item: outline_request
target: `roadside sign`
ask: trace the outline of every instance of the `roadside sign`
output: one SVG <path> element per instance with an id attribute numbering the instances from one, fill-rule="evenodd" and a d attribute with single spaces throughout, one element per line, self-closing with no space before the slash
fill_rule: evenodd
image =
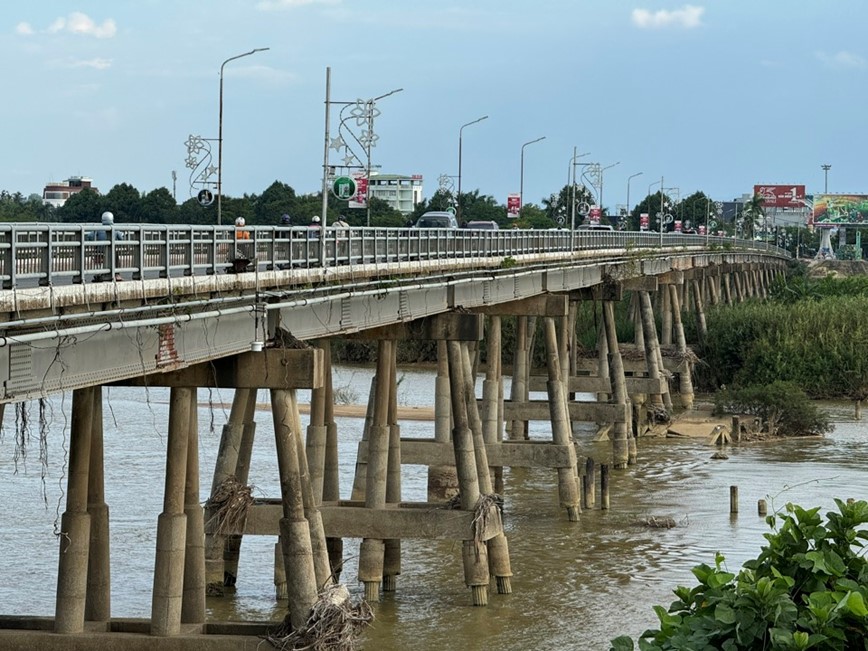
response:
<path id="1" fill-rule="evenodd" d="M 338 199 L 345 200 L 351 199 L 356 193 L 356 183 L 352 178 L 344 176 L 335 178 L 333 182 L 332 187 L 332 192 Z"/>
<path id="2" fill-rule="evenodd" d="M 348 208 L 366 208 L 368 199 L 368 179 L 363 175 L 355 175 L 353 179 L 356 189 L 349 199 Z"/>
<path id="3" fill-rule="evenodd" d="M 197 199 L 198 203 L 202 206 L 208 206 L 212 204 L 214 200 L 214 196 L 212 191 L 206 188 L 199 191 L 197 195 Z"/>
<path id="4" fill-rule="evenodd" d="M 510 193 L 507 197 L 507 217 L 514 219 L 520 217 L 521 205 L 521 195 L 517 193 Z"/>

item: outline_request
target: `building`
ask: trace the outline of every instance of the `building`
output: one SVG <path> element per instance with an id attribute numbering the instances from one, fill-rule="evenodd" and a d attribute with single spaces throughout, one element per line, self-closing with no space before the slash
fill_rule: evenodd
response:
<path id="1" fill-rule="evenodd" d="M 85 177 L 73 176 L 64 181 L 58 182 L 49 182 L 44 188 L 42 198 L 44 204 L 49 204 L 57 208 L 63 206 L 68 199 L 73 195 L 85 189 L 91 189 L 98 193 L 98 189 L 92 186 L 92 179 Z"/>
<path id="2" fill-rule="evenodd" d="M 371 173 L 368 189 L 368 196 L 383 200 L 392 207 L 404 214 L 412 213 L 416 205 L 422 201 L 423 185 L 423 175 L 416 174 L 409 176 L 387 174 Z"/>

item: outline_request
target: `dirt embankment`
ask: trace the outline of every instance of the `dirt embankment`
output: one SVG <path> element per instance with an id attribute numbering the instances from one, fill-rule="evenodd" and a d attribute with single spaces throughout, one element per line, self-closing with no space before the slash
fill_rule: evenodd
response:
<path id="1" fill-rule="evenodd" d="M 868 261 L 862 260 L 817 260 L 808 263 L 808 275 L 813 278 L 824 278 L 829 275 L 840 278 L 863 275 L 868 275 Z"/>

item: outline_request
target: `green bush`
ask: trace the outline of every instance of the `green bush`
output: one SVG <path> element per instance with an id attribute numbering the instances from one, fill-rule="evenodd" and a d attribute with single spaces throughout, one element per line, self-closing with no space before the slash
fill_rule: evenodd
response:
<path id="1" fill-rule="evenodd" d="M 865 501 L 845 502 L 835 499 L 839 512 L 827 512 L 825 523 L 819 514 L 819 507 L 808 510 L 788 503 L 784 512 L 766 518 L 773 532 L 764 535 L 768 542 L 757 559 L 746 562 L 737 576 L 725 570 L 723 556 L 717 553 L 714 567 L 702 564 L 692 570 L 699 583 L 695 588 L 679 587 L 674 591 L 677 599 L 667 610 L 659 606 L 654 608 L 660 621 L 659 629 L 645 631 L 638 640 L 639 651 L 689 650 L 698 651 L 780 650 L 851 651 L 868 649 L 868 566 L 864 557 L 862 541 L 867 540 L 868 505 Z M 610 651 L 629 651 L 635 648 L 629 635 L 613 639 Z"/>
<path id="2" fill-rule="evenodd" d="M 717 414 L 727 413 L 748 414 L 759 417 L 770 435 L 789 436 L 820 435 L 830 431 L 832 426 L 827 415 L 818 409 L 814 403 L 810 402 L 804 391 L 798 386 L 790 382 L 775 381 L 767 385 L 754 385 L 738 388 L 724 388 L 715 393 L 715 410 Z"/>

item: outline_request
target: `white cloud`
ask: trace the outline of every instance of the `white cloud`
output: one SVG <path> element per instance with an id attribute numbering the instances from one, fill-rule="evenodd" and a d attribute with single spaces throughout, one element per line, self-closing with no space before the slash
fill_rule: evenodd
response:
<path id="1" fill-rule="evenodd" d="M 20 35 L 27 36 L 33 35 L 34 31 L 32 27 L 29 23 L 25 22 L 20 22 L 16 27 L 16 33 Z"/>
<path id="2" fill-rule="evenodd" d="M 263 11 L 281 10 L 292 9 L 298 7 L 317 4 L 328 5 L 334 5 L 339 4 L 341 0 L 263 0 L 257 3 L 256 8 Z"/>
<path id="3" fill-rule="evenodd" d="M 80 12 L 73 12 L 67 17 L 59 17 L 54 20 L 45 31 L 51 34 L 62 32 L 66 32 L 79 35 L 92 36 L 98 38 L 111 38 L 115 36 L 117 31 L 116 22 L 112 19 L 106 19 L 101 24 L 97 24 L 92 18 Z"/>
<path id="4" fill-rule="evenodd" d="M 851 52 L 842 51 L 832 54 L 820 51 L 816 53 L 817 58 L 828 66 L 836 68 L 865 68 L 868 64 L 865 58 Z"/>
<path id="5" fill-rule="evenodd" d="M 72 61 L 69 66 L 75 68 L 87 67 L 99 70 L 108 69 L 113 64 L 111 59 L 100 58 L 98 57 L 93 59 Z"/>
<path id="6" fill-rule="evenodd" d="M 678 27 L 689 29 L 701 26 L 701 18 L 705 11 L 704 7 L 686 5 L 680 9 L 670 11 L 666 10 L 651 11 L 644 9 L 634 9 L 631 16 L 633 24 L 641 29 L 651 29 L 671 27 Z"/>

